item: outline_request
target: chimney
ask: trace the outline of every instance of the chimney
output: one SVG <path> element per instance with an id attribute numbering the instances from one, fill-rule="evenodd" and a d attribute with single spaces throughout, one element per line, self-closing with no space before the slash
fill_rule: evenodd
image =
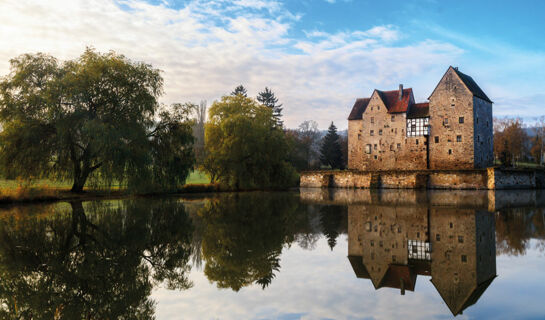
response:
<path id="1" fill-rule="evenodd" d="M 399 84 L 399 93 L 398 97 L 399 101 L 401 101 L 403 97 L 403 84 Z"/>

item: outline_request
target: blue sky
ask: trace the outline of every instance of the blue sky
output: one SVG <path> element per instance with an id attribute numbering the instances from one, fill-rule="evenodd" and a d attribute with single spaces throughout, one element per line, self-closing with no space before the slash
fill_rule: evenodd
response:
<path id="1" fill-rule="evenodd" d="M 385 90 L 395 89 L 399 83 L 413 88 L 416 100 L 425 101 L 450 64 L 472 76 L 494 102 L 494 115 L 499 116 L 520 116 L 529 122 L 535 117 L 544 114 L 545 82 L 544 1 L 345 1 L 215 0 L 211 1 L 135 0 L 48 0 L 2 0 L 0 7 L 0 74 L 9 73 L 9 59 L 25 52 L 47 52 L 61 59 L 74 59 L 89 45 L 100 51 L 114 50 L 138 61 L 145 61 L 162 70 L 165 81 L 165 94 L 160 100 L 165 103 L 206 100 L 211 104 L 239 84 L 244 84 L 252 96 L 267 86 L 272 88 L 284 105 L 285 124 L 289 127 L 295 127 L 304 120 L 316 120 L 323 130 L 333 120 L 339 128 L 347 128 L 346 118 L 355 98 L 369 96 L 374 88 Z"/>

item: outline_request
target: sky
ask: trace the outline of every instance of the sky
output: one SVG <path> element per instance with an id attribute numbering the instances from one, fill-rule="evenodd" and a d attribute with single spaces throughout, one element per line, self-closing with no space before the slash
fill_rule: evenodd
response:
<path id="1" fill-rule="evenodd" d="M 45 52 L 62 60 L 75 59 L 89 46 L 101 52 L 115 51 L 133 60 L 146 62 L 161 70 L 165 81 L 165 94 L 159 99 L 163 103 L 207 101 L 209 105 L 242 84 L 247 88 L 249 95 L 254 97 L 266 87 L 271 88 L 283 105 L 284 122 L 287 127 L 294 128 L 306 120 L 315 120 L 323 130 L 333 121 L 339 129 L 347 128 L 347 118 L 356 97 L 369 97 L 373 90 L 396 90 L 399 84 L 413 88 L 417 102 L 426 101 L 443 74 L 450 65 L 473 77 L 494 103 L 494 116 L 518 116 L 529 122 L 535 117 L 545 114 L 545 37 L 545 1 L 445 1 L 289 0 L 189 0 L 185 1 L 169 0 L 0 0 L 0 76 L 9 74 L 9 60 L 23 53 Z"/>

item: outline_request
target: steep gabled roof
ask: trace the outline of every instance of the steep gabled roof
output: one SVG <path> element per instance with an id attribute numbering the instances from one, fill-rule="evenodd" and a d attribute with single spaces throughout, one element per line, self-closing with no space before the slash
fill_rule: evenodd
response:
<path id="1" fill-rule="evenodd" d="M 348 118 L 348 120 L 358 120 L 362 119 L 362 115 L 367 107 L 368 104 L 370 100 L 370 98 L 357 98 L 355 102 L 351 112 Z"/>
<path id="2" fill-rule="evenodd" d="M 425 103 L 418 103 L 410 105 L 409 109 L 407 113 L 407 118 L 419 118 L 428 117 L 429 115 L 429 103 L 427 102 Z"/>
<path id="3" fill-rule="evenodd" d="M 414 291 L 416 280 L 416 274 L 410 266 L 404 265 L 390 264 L 387 271 L 384 276 L 381 280 L 378 288 L 387 287 L 391 288 L 402 289 L 402 285 L 404 290 Z"/>
<path id="4" fill-rule="evenodd" d="M 461 72 L 456 68 L 453 68 L 454 71 L 460 78 L 466 86 L 472 93 L 473 95 L 482 99 L 488 102 L 492 103 L 492 102 L 477 84 L 472 78 L 472 77 L 465 74 Z"/>
<path id="5" fill-rule="evenodd" d="M 363 278 L 370 279 L 370 276 L 363 262 L 362 256 L 350 256 L 349 254 L 348 258 L 353 269 L 355 274 L 356 274 L 357 278 Z"/>
<path id="6" fill-rule="evenodd" d="M 469 292 L 464 296 L 460 295 L 454 296 L 452 300 L 446 298 L 445 292 L 443 292 L 436 285 L 433 280 L 433 276 L 430 280 L 454 316 L 460 314 L 467 308 L 472 305 L 476 303 L 492 282 L 496 277 L 496 275 L 493 276 L 477 285 L 473 286 Z M 448 288 L 452 290 L 452 288 Z"/>
<path id="7" fill-rule="evenodd" d="M 412 92 L 412 88 L 403 89 L 403 96 L 401 100 L 399 100 L 399 90 L 384 91 L 376 90 L 382 100 L 386 106 L 388 113 L 397 113 L 406 112 L 411 101 Z"/>

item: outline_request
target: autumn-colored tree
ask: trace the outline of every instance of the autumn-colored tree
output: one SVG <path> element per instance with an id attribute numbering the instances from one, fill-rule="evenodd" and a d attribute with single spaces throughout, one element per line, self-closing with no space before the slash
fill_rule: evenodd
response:
<path id="1" fill-rule="evenodd" d="M 506 118 L 500 119 L 496 118 L 494 121 L 494 153 L 497 159 L 499 159 L 504 166 L 514 166 L 515 162 L 521 160 L 526 153 L 528 136 L 524 130 L 524 125 L 522 119 L 518 118 Z"/>

